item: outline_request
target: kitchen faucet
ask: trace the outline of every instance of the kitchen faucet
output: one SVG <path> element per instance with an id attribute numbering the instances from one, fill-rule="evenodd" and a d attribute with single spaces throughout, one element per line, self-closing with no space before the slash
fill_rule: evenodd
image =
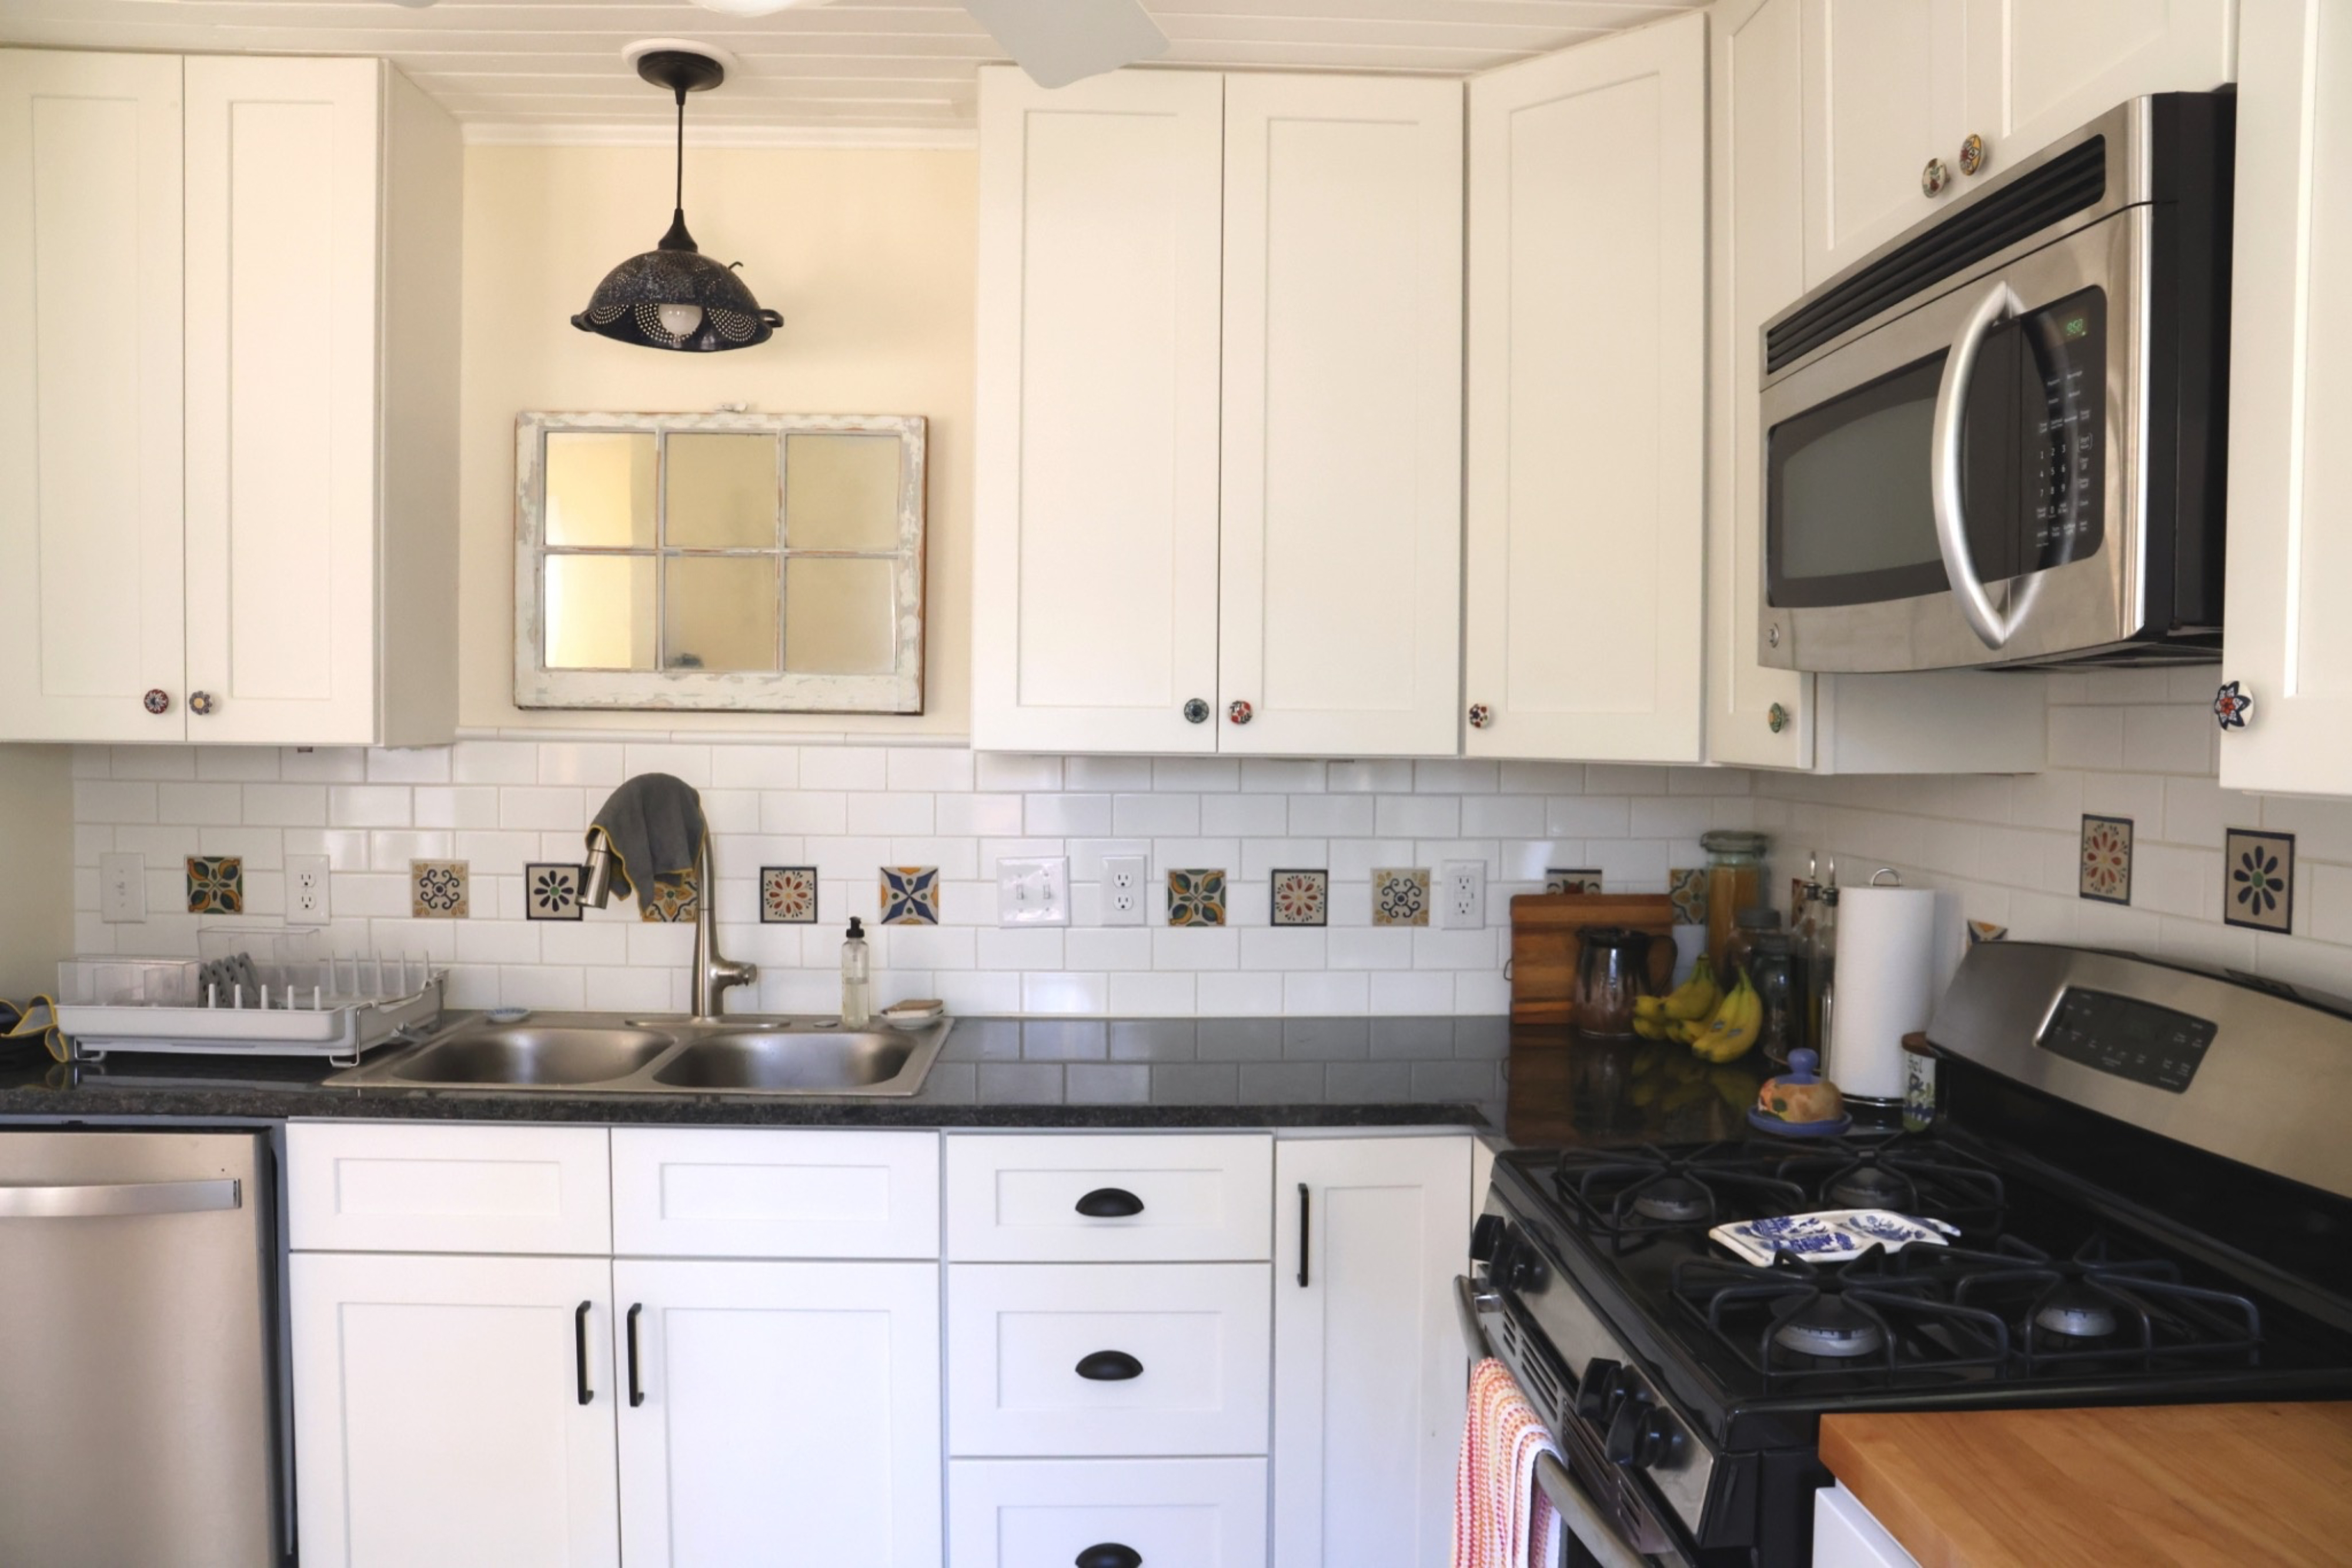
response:
<path id="1" fill-rule="evenodd" d="M 695 857 L 696 903 L 695 936 L 690 972 L 690 1013 L 694 1022 L 716 1021 L 723 1012 L 723 993 L 730 988 L 755 982 L 758 972 L 755 965 L 724 958 L 717 949 L 715 936 L 715 891 L 708 832 L 699 841 Z M 601 908 L 608 904 L 614 856 L 609 841 L 602 833 L 592 833 L 580 897 L 583 904 Z M 652 894 L 652 874 L 634 879 L 635 894 L 641 902 Z"/>

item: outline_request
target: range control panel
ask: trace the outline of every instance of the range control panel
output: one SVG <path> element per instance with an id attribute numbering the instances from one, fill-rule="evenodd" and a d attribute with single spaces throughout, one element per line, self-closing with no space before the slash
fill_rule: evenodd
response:
<path id="1" fill-rule="evenodd" d="M 2042 1049 L 2116 1076 L 2179 1093 L 2187 1091 L 2217 1032 L 2215 1023 L 2145 1001 L 2086 988 L 2069 987 L 2036 1043 Z"/>

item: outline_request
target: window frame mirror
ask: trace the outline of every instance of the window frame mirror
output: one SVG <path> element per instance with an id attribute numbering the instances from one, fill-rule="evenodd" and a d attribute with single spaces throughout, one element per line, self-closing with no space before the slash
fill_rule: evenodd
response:
<path id="1" fill-rule="evenodd" d="M 923 712 L 926 419 L 918 415 L 809 415 L 751 413 L 589 413 L 527 412 L 517 416 L 515 703 L 520 708 L 914 714 Z M 898 443 L 894 544 L 888 549 L 795 548 L 791 510 L 793 438 L 826 435 L 881 436 Z M 775 561 L 774 669 L 727 670 L 670 664 L 665 583 L 674 565 L 732 559 Z M 709 434 L 765 436 L 777 445 L 775 529 L 772 545 L 673 544 L 667 520 L 672 482 L 672 437 Z M 889 563 L 890 657 L 887 670 L 850 674 L 792 669 L 789 576 L 794 560 L 877 560 Z M 648 649 L 649 667 L 550 667 L 550 631 L 559 609 L 549 588 L 551 559 L 651 562 L 649 609 L 655 624 L 630 632 Z M 644 496 L 630 498 L 631 520 L 626 539 L 550 543 L 550 438 L 569 434 L 649 438 L 656 465 L 648 486 L 653 517 L 636 518 Z"/>

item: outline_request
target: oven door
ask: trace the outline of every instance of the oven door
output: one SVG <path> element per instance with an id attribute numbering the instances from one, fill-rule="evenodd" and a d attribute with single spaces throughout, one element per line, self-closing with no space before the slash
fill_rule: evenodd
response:
<path id="1" fill-rule="evenodd" d="M 2074 654 L 2130 639 L 2145 624 L 2142 444 L 2148 210 L 2134 205 L 1823 348 L 1767 384 L 1762 394 L 1765 537 L 1760 657 L 1767 665 L 1813 671 L 1894 672 L 2018 663 Z"/>

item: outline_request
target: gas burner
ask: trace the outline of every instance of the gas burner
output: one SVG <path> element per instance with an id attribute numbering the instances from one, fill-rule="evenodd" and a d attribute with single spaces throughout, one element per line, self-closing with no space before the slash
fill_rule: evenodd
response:
<path id="1" fill-rule="evenodd" d="M 1801 1212 L 1810 1201 L 1803 1188 L 1773 1176 L 1769 1160 L 1738 1145 L 1717 1144 L 1672 1152 L 1653 1145 L 1607 1150 L 1570 1150 L 1561 1153 L 1553 1177 L 1554 1186 L 1583 1229 L 1623 1249 L 1673 1231 L 1704 1228 L 1723 1220 Z"/>
<path id="2" fill-rule="evenodd" d="M 1952 1301 L 1993 1310 L 2014 1326 L 2025 1371 L 2086 1362 L 2128 1362 L 2149 1367 L 2174 1359 L 2241 1356 L 2252 1363 L 2263 1337 L 2258 1308 L 2242 1296 L 2187 1284 L 2174 1263 L 2159 1259 L 2122 1257 L 2105 1236 L 2094 1236 L 2063 1261 L 2013 1237 L 2001 1237 L 1990 1252 L 1950 1248 L 1912 1260 L 1921 1277 L 1932 1277 L 1948 1289 Z"/>
<path id="3" fill-rule="evenodd" d="M 1916 1206 L 1916 1186 L 1906 1178 L 1876 1164 L 1857 1165 L 1826 1185 L 1825 1197 L 1835 1203 L 1850 1207 L 1901 1208 Z"/>
<path id="4" fill-rule="evenodd" d="M 1839 1139 L 1815 1150 L 1780 1159 L 1771 1172 L 1777 1178 L 1802 1185 L 1821 1207 L 1887 1208 L 1916 1216 L 1997 1224 L 2007 1197 L 2000 1176 L 1976 1160 L 1929 1138 L 1906 1134 L 1877 1141 Z"/>
<path id="5" fill-rule="evenodd" d="M 2102 1339 L 2116 1332 L 2118 1320 L 2114 1307 L 2086 1291 L 2062 1287 L 2045 1294 L 2033 1309 L 2031 1322 L 2053 1334 L 2074 1339 Z"/>
<path id="6" fill-rule="evenodd" d="M 1708 1258 L 1678 1260 L 1672 1276 L 1673 1295 L 1769 1386 L 1787 1379 L 1830 1375 L 1871 1375 L 1885 1384 L 1994 1376 L 2010 1358 L 2010 1332 L 1997 1313 L 1948 1300 L 1939 1280 L 1925 1271 L 1911 1271 L 1876 1247 L 1849 1263 L 1825 1268 L 1784 1251 L 1767 1268 Z"/>
<path id="7" fill-rule="evenodd" d="M 1707 1189 L 1686 1176 L 1669 1175 L 1631 1192 L 1633 1210 L 1642 1218 L 1678 1225 L 1688 1225 L 1708 1218 L 1712 1206 Z"/>
<path id="8" fill-rule="evenodd" d="M 1845 1359 L 1875 1354 L 1885 1346 L 1885 1334 L 1875 1321 L 1841 1295 L 1792 1298 L 1773 1309 L 1777 1325 L 1772 1331 L 1772 1342 L 1789 1351 L 1817 1357 Z"/>

